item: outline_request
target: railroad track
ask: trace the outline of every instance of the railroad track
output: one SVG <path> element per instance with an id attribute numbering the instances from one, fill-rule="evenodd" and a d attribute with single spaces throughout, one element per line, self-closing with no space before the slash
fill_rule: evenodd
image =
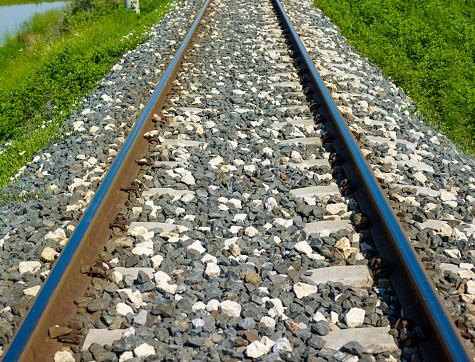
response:
<path id="1" fill-rule="evenodd" d="M 461 361 L 472 359 L 451 317 L 359 148 L 363 138 L 353 126 L 355 141 L 279 1 L 254 3 L 207 0 L 123 146 L 5 354 L 4 360 L 47 360 L 80 356 L 84 360 L 114 360 L 132 358 L 225 360 L 262 359 L 311 360 L 317 356 L 332 360 L 368 359 L 371 354 L 384 358 L 409 359 L 422 355 L 425 360 Z M 409 148 L 413 144 L 395 140 Z"/>

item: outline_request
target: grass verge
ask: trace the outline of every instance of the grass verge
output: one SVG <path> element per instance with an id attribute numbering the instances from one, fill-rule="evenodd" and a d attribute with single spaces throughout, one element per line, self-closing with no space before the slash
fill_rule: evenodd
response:
<path id="1" fill-rule="evenodd" d="M 15 5 L 28 4 L 32 3 L 36 4 L 44 2 L 54 2 L 59 0 L 0 0 L 0 6 L 8 6 Z"/>
<path id="2" fill-rule="evenodd" d="M 397 0 L 393 1 L 377 0 L 316 0 L 315 5 L 323 10 L 341 30 L 343 34 L 355 48 L 384 70 L 398 86 L 402 87 L 417 104 L 418 110 L 426 116 L 428 121 L 442 131 L 465 150 L 473 154 L 475 150 L 475 0 Z"/>
<path id="3" fill-rule="evenodd" d="M 109 72 L 111 66 L 121 55 L 142 43 L 148 38 L 146 32 L 151 25 L 157 22 L 167 9 L 170 0 L 141 0 L 141 15 L 125 9 L 122 0 L 74 0 L 65 11 L 37 15 L 0 48 L 0 187 L 7 185 L 11 176 L 27 163 L 38 150 L 59 139 L 64 135 L 63 124 L 83 97 L 96 87 L 98 81 Z"/>

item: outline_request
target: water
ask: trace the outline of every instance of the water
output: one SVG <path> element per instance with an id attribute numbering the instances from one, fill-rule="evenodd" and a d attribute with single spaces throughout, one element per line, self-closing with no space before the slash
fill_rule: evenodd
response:
<path id="1" fill-rule="evenodd" d="M 41 13 L 53 9 L 57 9 L 62 7 L 67 3 L 64 1 L 58 1 L 54 2 L 46 2 L 35 4 L 24 4 L 16 5 L 0 6 L 0 46 L 4 41 L 4 35 L 8 33 L 12 34 L 16 30 L 17 30 L 22 23 L 27 20 L 36 13 Z"/>

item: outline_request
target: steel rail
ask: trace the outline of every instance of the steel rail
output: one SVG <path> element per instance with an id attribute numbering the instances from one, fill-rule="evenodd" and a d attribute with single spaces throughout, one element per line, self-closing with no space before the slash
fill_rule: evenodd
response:
<path id="1" fill-rule="evenodd" d="M 82 255 L 86 250 L 90 252 L 91 243 L 101 245 L 92 245 L 93 250 L 100 251 L 104 244 L 93 242 L 98 237 L 103 240 L 109 235 L 108 227 L 111 216 L 117 213 L 123 203 L 115 200 L 121 192 L 119 188 L 125 184 L 125 180 L 133 180 L 138 171 L 138 166 L 132 166 L 138 155 L 145 153 L 148 148 L 148 144 L 143 137 L 144 132 L 152 128 L 151 116 L 162 107 L 167 93 L 170 88 L 193 36 L 208 7 L 210 0 L 206 0 L 181 45 L 128 137 L 121 150 L 112 165 L 66 246 L 60 256 L 23 322 L 11 342 L 3 357 L 3 361 L 37 361 L 52 360 L 51 355 L 59 348 L 59 343 L 50 341 L 47 334 L 48 327 L 55 325 L 56 321 L 65 322 L 65 316 L 59 316 L 61 311 L 73 318 L 76 311 L 62 310 L 58 303 L 67 303 L 74 304 L 72 296 L 77 294 L 76 288 L 71 286 L 72 279 L 80 278 L 79 270 L 84 261 L 91 258 Z M 124 194 L 120 199 L 125 202 Z M 88 284 L 88 278 L 82 278 Z M 62 294 L 68 294 L 69 298 Z"/>
<path id="2" fill-rule="evenodd" d="M 310 80 L 319 97 L 318 102 L 324 105 L 319 110 L 327 120 L 326 126 L 335 137 L 334 145 L 338 153 L 343 156 L 343 167 L 347 175 L 356 185 L 356 194 L 361 210 L 373 220 L 370 227 L 371 233 L 381 255 L 391 268 L 390 277 L 406 316 L 417 323 L 422 329 L 425 336 L 419 340 L 419 346 L 426 361 L 473 361 L 449 312 L 443 303 L 432 281 L 421 263 L 417 254 L 403 230 L 359 148 L 352 136 L 334 101 L 318 73 L 314 65 L 283 7 L 280 0 L 272 0 L 292 43 L 297 51 Z"/>

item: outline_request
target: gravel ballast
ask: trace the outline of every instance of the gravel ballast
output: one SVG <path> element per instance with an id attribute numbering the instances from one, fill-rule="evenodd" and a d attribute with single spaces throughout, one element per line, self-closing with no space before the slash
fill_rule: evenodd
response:
<path id="1" fill-rule="evenodd" d="M 85 335 L 118 328 L 129 328 L 122 338 L 106 337 L 102 348 L 89 336 L 81 348 L 81 359 L 90 360 L 103 353 L 111 359 L 149 355 L 151 359 L 204 360 L 350 360 L 378 358 L 408 359 L 419 354 L 413 346 L 397 346 L 398 330 L 390 328 L 403 315 L 387 279 L 374 282 L 368 268 L 369 260 L 378 255 L 366 230 L 355 231 L 351 220 L 360 210 L 351 195 L 342 196 L 338 186 L 345 177 L 340 167 L 331 168 L 328 159 L 332 149 L 331 144 L 323 140 L 324 126 L 315 124 L 295 67 L 270 4 L 250 4 L 244 12 L 245 2 L 214 1 L 211 6 L 208 20 L 203 24 L 171 92 L 168 103 L 156 123 L 157 129 L 144 135 L 150 142 L 149 165 L 143 166 L 138 178 L 143 190 L 141 196 L 133 191 L 121 213 L 130 222 L 127 232 L 116 227 L 103 255 L 113 268 L 108 281 L 95 278 L 84 298 L 77 299 L 79 327 Z M 313 160 L 322 161 L 310 170 L 299 167 Z M 333 267 L 329 277 L 321 272 Z M 355 269 L 345 273 L 339 270 L 346 267 Z M 348 337 L 339 334 L 349 329 Z"/>

